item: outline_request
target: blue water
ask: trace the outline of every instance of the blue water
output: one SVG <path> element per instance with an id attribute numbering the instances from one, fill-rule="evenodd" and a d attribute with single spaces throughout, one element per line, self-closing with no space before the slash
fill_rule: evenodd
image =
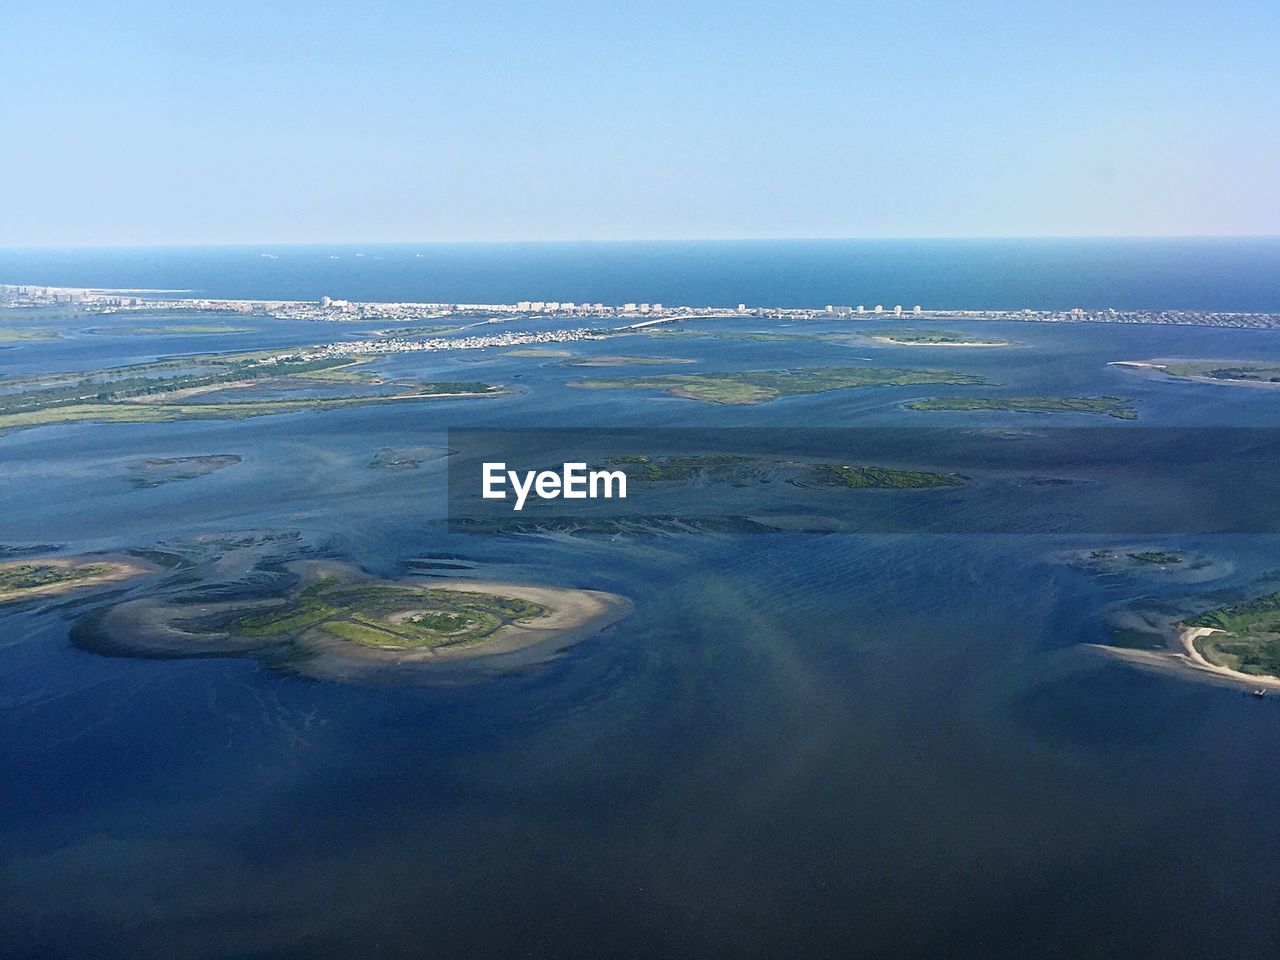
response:
<path id="1" fill-rule="evenodd" d="M 1159 573 L 1101 577 L 1060 563 L 1062 551 L 1131 544 L 1112 536 L 468 536 L 443 530 L 445 461 L 398 472 L 368 468 L 382 448 L 441 445 L 448 427 L 919 426 L 904 400 L 970 388 L 879 387 L 791 397 L 756 406 L 714 406 L 638 390 L 582 391 L 566 385 L 584 370 L 497 351 L 395 355 L 373 365 L 386 375 L 506 382 L 511 395 L 223 421 L 41 427 L 0 436 L 0 543 L 58 543 L 69 554 L 241 531 L 288 531 L 379 576 L 401 576 L 423 558 L 474 564 L 475 575 L 615 591 L 634 600 L 635 615 L 542 665 L 460 685 L 316 682 L 249 659 L 149 660 L 102 656 L 71 644 L 69 624 L 108 595 L 0 607 L 0 956 L 21 958 L 608 957 L 1047 957 L 1272 958 L 1280 954 L 1280 702 L 1138 670 L 1092 651 L 1107 607 L 1139 596 L 1179 594 Z M 1274 241 L 1179 241 L 1130 247 L 1122 262 L 1161 262 L 1144 274 L 1078 269 L 1101 248 L 1064 242 L 1024 245 L 1019 256 L 1059 264 L 1030 278 L 999 264 L 1001 243 L 932 259 L 909 245 L 866 245 L 883 274 L 853 256 L 860 244 L 719 245 L 708 263 L 671 248 L 590 247 L 542 247 L 398 248 L 330 262 L 328 249 L 283 249 L 274 261 L 247 250 L 59 255 L 0 252 L 0 280 L 203 289 L 211 295 L 508 300 L 532 296 L 708 302 L 759 299 L 808 304 L 862 299 L 849 277 L 903 289 L 929 284 L 950 305 L 1056 305 L 1129 291 L 1135 306 L 1275 307 Z M 1280 425 L 1280 391 L 1167 381 L 1107 365 L 1110 360 L 1176 356 L 1280 359 L 1280 331 L 988 323 L 964 329 L 1019 341 L 1009 350 L 922 349 L 861 342 L 641 338 L 569 345 L 574 355 L 663 354 L 691 359 L 697 372 L 843 364 L 948 367 L 988 377 L 983 393 L 1131 396 L 1137 424 L 1002 413 L 940 415 L 929 424 L 1017 431 L 1070 427 Z M 5 370 L 83 369 L 158 356 L 295 345 L 348 335 L 332 325 L 230 320 L 249 334 L 156 338 L 85 331 L 96 319 L 56 321 L 68 339 L 22 343 L 0 353 Z M 1280 565 L 1277 537 L 1165 536 L 1135 544 L 1207 554 L 1221 569 L 1207 590 L 1246 591 Z M 126 477 L 135 458 L 237 454 L 241 462 L 197 479 L 137 490 Z M 787 332 L 855 332 L 867 325 L 825 320 Z M 780 329 L 767 321 L 744 318 L 705 324 L 705 329 Z M 587 368 L 593 376 L 645 376 L 674 368 Z"/>
<path id="2" fill-rule="evenodd" d="M 119 288 L 186 289 L 214 298 L 315 299 L 325 295 L 360 300 L 448 302 L 515 302 L 524 299 L 616 303 L 649 301 L 673 305 L 769 305 L 802 307 L 835 304 L 921 304 L 930 308 L 1085 308 L 1280 311 L 1280 238 L 1199 238 L 1195 239 L 1097 239 L 746 241 L 659 243 L 571 243 L 255 246 L 229 247 L 0 250 L 0 282 Z"/>

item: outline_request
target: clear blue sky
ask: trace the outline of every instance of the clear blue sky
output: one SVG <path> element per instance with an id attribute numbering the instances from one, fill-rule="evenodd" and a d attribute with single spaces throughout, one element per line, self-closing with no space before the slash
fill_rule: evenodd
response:
<path id="1" fill-rule="evenodd" d="M 1280 4 L 1274 0 L 1127 2 L 1120 0 L 919 2 L 476 0 L 452 2 L 207 0 L 2 0 L 0 9 L 0 244 L 683 238 L 1215 234 L 1280 234 Z"/>

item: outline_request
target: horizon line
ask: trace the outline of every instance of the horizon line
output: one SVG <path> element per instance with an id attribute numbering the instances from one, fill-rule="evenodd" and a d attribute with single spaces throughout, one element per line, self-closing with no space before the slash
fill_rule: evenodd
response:
<path id="1" fill-rule="evenodd" d="M 947 242 L 1076 241 L 1280 240 L 1280 232 L 1266 233 L 1152 234 L 1054 234 L 839 236 L 781 237 L 758 236 L 742 237 L 525 239 L 383 240 L 145 241 L 18 244 L 0 243 L 0 251 L 28 251 L 140 249 L 298 247 L 484 246 L 517 245 L 676 245 L 680 244 L 737 243 Z"/>

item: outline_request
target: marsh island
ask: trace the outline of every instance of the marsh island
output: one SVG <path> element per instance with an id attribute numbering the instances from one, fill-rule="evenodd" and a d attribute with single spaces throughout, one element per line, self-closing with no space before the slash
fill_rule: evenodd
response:
<path id="1" fill-rule="evenodd" d="M 934 384 L 986 384 L 984 377 L 947 370 L 909 370 L 890 368 L 855 367 L 851 368 L 819 367 L 771 371 L 752 371 L 732 373 L 676 374 L 647 377 L 570 381 L 568 386 L 589 389 L 636 389 L 661 391 L 677 397 L 722 404 L 756 404 L 784 397 L 811 394 L 858 387 Z"/>
<path id="2" fill-rule="evenodd" d="M 70 557 L 66 558 L 43 558 L 18 561 L 0 562 L 0 603 L 22 600 L 34 597 L 49 596 L 123 580 L 149 572 L 149 568 L 140 562 L 115 558 Z"/>
<path id="3" fill-rule="evenodd" d="M 1012 397 L 940 397 L 911 401 L 905 405 L 907 409 L 918 411 L 1003 411 L 1023 413 L 1074 413 L 1104 415 L 1119 419 L 1132 420 L 1138 417 L 1130 399 L 1117 397 L 1016 396 Z"/>
<path id="4" fill-rule="evenodd" d="M 72 637 L 82 647 L 104 653 L 151 657 L 247 656 L 311 675 L 339 679 L 353 669 L 369 669 L 384 665 L 439 662 L 517 652 L 550 642 L 557 649 L 593 634 L 629 613 L 632 605 L 622 597 L 597 591 L 480 581 L 407 579 L 397 581 L 374 579 L 344 564 L 303 560 L 290 566 L 297 576 L 295 583 L 266 596 L 249 589 L 237 598 L 231 585 L 207 586 L 206 591 L 139 597 L 87 615 L 77 624 Z"/>

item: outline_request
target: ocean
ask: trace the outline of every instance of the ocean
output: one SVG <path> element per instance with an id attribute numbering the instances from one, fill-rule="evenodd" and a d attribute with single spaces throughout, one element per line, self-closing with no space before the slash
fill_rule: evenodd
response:
<path id="1" fill-rule="evenodd" d="M 966 309 L 1174 309 L 1249 312 L 1280 311 L 1280 238 L 762 241 L 714 241 L 667 243 L 486 243 L 395 245 L 339 245 L 0 250 L 0 283 L 117 288 L 188 289 L 204 297 L 238 299 L 317 299 L 323 296 L 357 300 L 486 303 L 550 300 L 605 303 L 648 302 L 687 306 L 816 306 L 859 303 Z"/>
<path id="2" fill-rule="evenodd" d="M 964 331 L 1018 342 L 1004 349 L 930 349 L 860 341 L 732 339 L 728 333 L 859 333 L 858 321 L 777 322 L 746 317 L 705 323 L 706 336 L 569 343 L 575 359 L 625 354 L 693 360 L 682 367 L 592 369 L 593 377 L 862 365 L 959 369 L 987 378 L 986 394 L 1129 397 L 1140 419 L 991 412 L 922 414 L 903 408 L 913 398 L 975 387 L 875 386 L 724 406 L 642 390 L 577 390 L 562 358 L 509 356 L 501 350 L 390 355 L 372 367 L 387 377 L 496 381 L 512 387 L 506 396 L 291 413 L 254 419 L 44 426 L 0 435 L 0 545 L 49 544 L 68 555 L 280 534 L 384 578 L 426 571 L 604 590 L 630 598 L 635 613 L 544 663 L 452 682 L 321 682 L 258 659 L 113 657 L 72 643 L 71 624 L 131 589 L 0 607 L 0 955 L 13 958 L 622 957 L 644 958 L 1269 957 L 1280 955 L 1280 700 L 1136 668 L 1099 651 L 1106 611 L 1139 597 L 1243 597 L 1280 568 L 1276 535 L 1050 533 L 1032 529 L 983 534 L 449 532 L 443 459 L 400 471 L 371 468 L 382 449 L 446 445 L 449 429 L 759 427 L 947 427 L 1011 441 L 1060 426 L 1138 431 L 1148 427 L 1273 427 L 1280 422 L 1280 391 L 1169 380 L 1108 365 L 1110 361 L 1172 356 L 1280 360 L 1280 331 L 1092 324 L 964 323 Z M 208 296 L 510 301 L 531 298 L 707 304 L 923 303 L 927 306 L 1279 309 L 1280 240 L 1191 240 L 272 248 L 0 253 L 0 282 L 198 290 Z M 335 325 L 234 318 L 242 334 L 159 337 L 126 331 L 137 319 L 59 318 L 60 340 L 24 341 L 0 350 L 0 373 L 74 370 L 217 350 L 264 350 L 343 338 Z M 1193 587 L 1162 569 L 1100 572 L 1062 561 L 1069 551 L 1162 549 L 1211 558 L 1209 580 Z M 213 454 L 242 458 L 214 474 L 143 489 L 127 482 L 130 461 Z M 1200 508 L 1193 493 L 1173 508 L 1191 530 Z M 850 491 L 893 507 L 897 490 Z"/>

